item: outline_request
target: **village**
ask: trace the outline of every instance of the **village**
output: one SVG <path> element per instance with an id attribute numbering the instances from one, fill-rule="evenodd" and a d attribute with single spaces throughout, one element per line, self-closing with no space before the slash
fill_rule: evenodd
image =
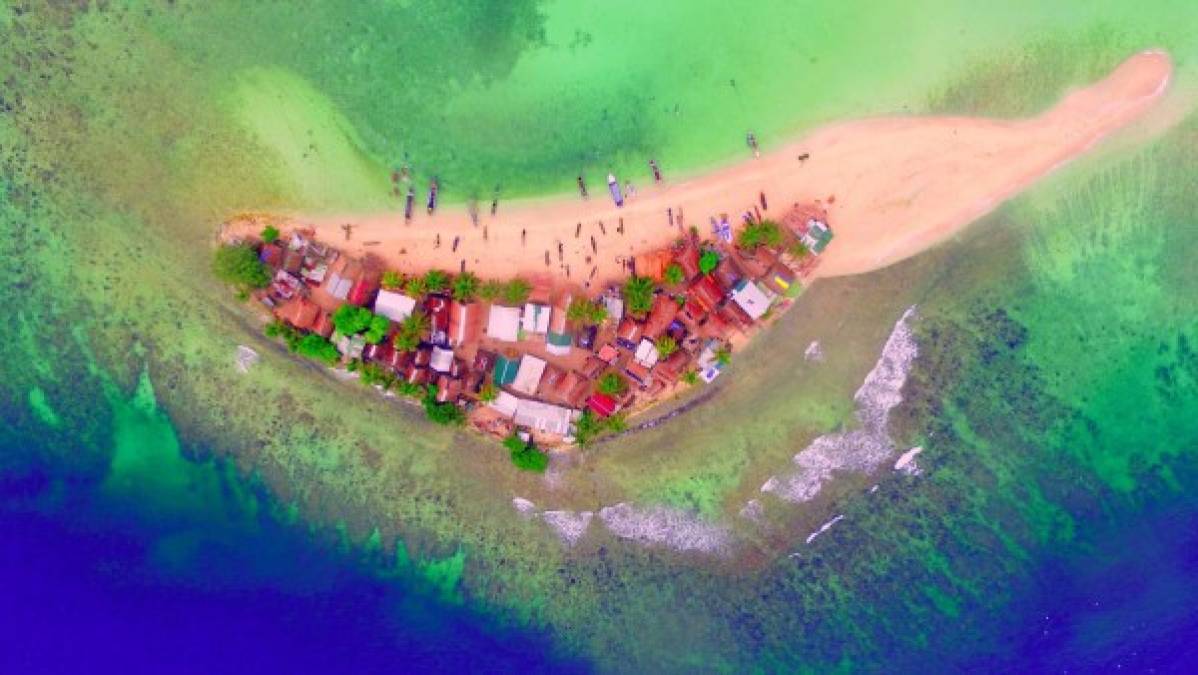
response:
<path id="1" fill-rule="evenodd" d="M 364 383 L 421 399 L 430 417 L 443 423 L 465 422 L 482 433 L 509 440 L 513 450 L 584 445 L 600 434 L 623 429 L 625 418 L 675 394 L 680 388 L 714 381 L 728 364 L 731 352 L 794 300 L 833 236 L 821 205 L 795 205 L 775 222 L 747 212 L 735 235 L 726 215 L 713 222 L 712 237 L 702 239 L 696 227 L 682 233 L 668 248 L 643 253 L 629 260 L 630 277 L 592 292 L 554 277 L 482 281 L 466 270 L 455 277 L 438 270 L 406 276 L 369 257 L 352 258 L 299 226 L 264 227 L 260 237 L 224 244 L 254 251 L 264 282 L 250 294 L 274 316 L 266 334 L 284 338 L 292 350 L 357 375 Z"/>

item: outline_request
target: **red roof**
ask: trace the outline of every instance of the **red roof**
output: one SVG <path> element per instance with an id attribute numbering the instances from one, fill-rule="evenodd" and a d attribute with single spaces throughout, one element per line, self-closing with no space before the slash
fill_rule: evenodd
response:
<path id="1" fill-rule="evenodd" d="M 715 308 L 723 298 L 724 293 L 717 282 L 709 275 L 704 275 L 690 285 L 688 299 L 707 312 Z"/>
<path id="2" fill-rule="evenodd" d="M 698 249 L 693 245 L 688 243 L 681 250 L 676 253 L 674 260 L 683 270 L 686 280 L 692 279 L 701 272 L 699 263 L 700 257 Z"/>
<path id="3" fill-rule="evenodd" d="M 589 409 L 597 415 L 605 418 L 611 415 L 616 411 L 617 405 L 616 401 L 611 397 L 605 394 L 599 393 L 595 393 L 590 396 L 586 402 Z"/>
<path id="4" fill-rule="evenodd" d="M 311 328 L 317 319 L 320 312 L 319 306 L 304 297 L 296 297 L 283 304 L 277 311 L 277 316 L 282 320 L 301 330 L 306 330 Z"/>
<path id="5" fill-rule="evenodd" d="M 359 306 L 364 306 L 373 299 L 374 295 L 378 289 L 378 282 L 370 278 L 365 277 L 358 280 L 351 289 L 346 299 L 351 304 Z"/>
<path id="6" fill-rule="evenodd" d="M 663 293 L 657 295 L 650 313 L 645 323 L 643 330 L 644 337 L 655 339 L 665 332 L 677 314 L 679 309 L 676 301 L 667 294 Z"/>
<path id="7" fill-rule="evenodd" d="M 326 338 L 327 338 L 334 332 L 335 328 L 329 313 L 321 311 L 312 328 L 312 331 Z"/>

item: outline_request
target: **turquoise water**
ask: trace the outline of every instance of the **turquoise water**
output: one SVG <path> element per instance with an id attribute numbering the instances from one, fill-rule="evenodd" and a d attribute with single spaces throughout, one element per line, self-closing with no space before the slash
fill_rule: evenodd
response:
<path id="1" fill-rule="evenodd" d="M 750 126 L 768 143 L 824 119 L 910 110 L 1025 115 L 1147 45 L 1172 51 L 1181 87 L 1192 81 L 1196 21 L 1192 3 L 1059 3 L 947 8 L 931 1 L 856 13 L 837 3 L 631 4 L 378 2 L 296 8 L 289 3 L 189 3 L 0 11 L 7 40 L 0 48 L 0 251 L 7 268 L 0 382 L 0 511 L 5 581 L 4 616 L 19 617 L 1 654 L 8 671 L 78 669 L 92 662 L 146 669 L 208 672 L 246 663 L 264 670 L 451 669 L 490 656 L 484 669 L 881 671 L 1178 669 L 1192 658 L 1195 549 L 1192 541 L 1198 315 L 1194 254 L 1197 123 L 1192 116 L 1159 140 L 1076 165 L 990 217 L 956 243 L 876 274 L 813 287 L 777 330 L 828 341 L 828 363 L 799 377 L 768 356 L 798 361 L 805 341 L 736 355 L 733 384 L 702 413 L 605 448 L 558 493 L 510 471 L 495 450 L 336 383 L 274 351 L 207 269 L 212 226 L 233 209 L 386 205 L 389 169 L 406 156 L 421 177 L 437 173 L 459 200 L 502 184 L 505 195 L 565 190 L 578 170 L 640 169 L 651 154 L 672 173 L 736 158 Z M 898 314 L 917 302 L 921 353 L 891 428 L 903 443 L 924 445 L 922 477 L 849 477 L 821 503 L 787 516 L 758 556 L 726 565 L 601 538 L 571 552 L 509 508 L 513 493 L 585 509 L 627 498 L 727 515 L 808 440 L 845 422 L 851 397 Z M 245 377 L 231 367 L 236 344 L 258 347 L 263 362 Z M 847 516 L 808 548 L 800 542 L 833 512 Z M 80 650 L 52 648 L 69 633 Z"/>

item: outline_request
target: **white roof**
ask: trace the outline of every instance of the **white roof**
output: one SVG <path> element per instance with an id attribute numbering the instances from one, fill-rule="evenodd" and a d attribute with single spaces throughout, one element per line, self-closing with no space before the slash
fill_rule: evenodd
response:
<path id="1" fill-rule="evenodd" d="M 772 301 L 771 297 L 754 282 L 742 280 L 733 292 L 731 298 L 754 320 L 759 319 L 768 309 Z"/>
<path id="2" fill-rule="evenodd" d="M 452 367 L 454 351 L 440 347 L 434 347 L 432 351 L 430 362 L 430 368 L 435 371 L 443 373 L 448 372 Z"/>
<path id="3" fill-rule="evenodd" d="M 546 362 L 539 358 L 526 354 L 521 360 L 515 379 L 510 386 L 516 391 L 534 396 L 546 366 Z"/>
<path id="4" fill-rule="evenodd" d="M 399 322 L 411 315 L 416 305 L 416 300 L 403 294 L 387 290 L 379 290 L 374 306 L 375 313 L 384 316 L 393 321 Z"/>
<path id="5" fill-rule="evenodd" d="M 647 339 L 642 339 L 638 345 L 634 355 L 635 361 L 647 368 L 651 368 L 657 363 L 659 356 L 654 342 Z"/>
<path id="6" fill-rule="evenodd" d="M 527 333 L 533 333 L 542 334 L 547 333 L 550 319 L 550 307 L 546 305 L 527 303 L 524 307 L 522 326 L 523 330 Z"/>
<path id="7" fill-rule="evenodd" d="M 520 308 L 497 305 L 491 305 L 487 328 L 487 336 L 494 339 L 511 342 L 517 341 L 520 322 Z"/>
<path id="8" fill-rule="evenodd" d="M 506 391 L 499 391 L 495 399 L 486 405 L 502 415 L 509 418 L 515 415 L 520 401 L 521 400 Z"/>
<path id="9" fill-rule="evenodd" d="M 617 323 L 623 316 L 624 304 L 622 298 L 615 295 L 609 294 L 602 297 L 607 310 L 608 318 Z"/>
<path id="10" fill-rule="evenodd" d="M 571 422 L 579 413 L 572 409 L 539 401 L 518 399 L 518 405 L 514 416 L 516 425 L 531 427 L 535 430 L 564 436 L 568 434 Z"/>

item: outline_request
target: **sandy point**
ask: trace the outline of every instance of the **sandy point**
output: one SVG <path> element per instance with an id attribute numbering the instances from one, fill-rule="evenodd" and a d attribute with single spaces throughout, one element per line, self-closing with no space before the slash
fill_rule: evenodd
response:
<path id="1" fill-rule="evenodd" d="M 282 214 L 290 223 L 315 229 L 317 237 L 358 256 L 370 255 L 402 272 L 417 273 L 436 268 L 455 273 L 464 268 L 486 278 L 551 275 L 592 288 L 627 275 L 623 262 L 632 255 L 663 247 L 693 226 L 708 236 L 710 218 L 726 214 L 737 223 L 766 197 L 765 217 L 778 216 L 792 204 L 818 202 L 827 208 L 836 237 L 816 272 L 824 276 L 864 273 L 901 261 L 945 240 L 1030 185 L 1145 115 L 1168 89 L 1174 66 L 1162 50 L 1148 50 L 1130 57 L 1100 81 L 1066 94 L 1054 107 L 1034 117 L 1017 121 L 964 117 L 883 117 L 832 124 L 758 157 L 697 176 L 670 178 L 659 184 L 642 185 L 618 208 L 607 194 L 605 176 L 588 176 L 590 198 L 573 195 L 502 203 L 494 216 L 485 203 L 474 214 L 465 206 L 442 207 L 430 215 L 421 208 L 405 223 L 400 200 L 392 213 Z M 225 237 L 255 234 L 260 221 L 232 222 L 224 228 Z M 417 192 L 417 207 L 423 207 L 424 194 Z"/>

